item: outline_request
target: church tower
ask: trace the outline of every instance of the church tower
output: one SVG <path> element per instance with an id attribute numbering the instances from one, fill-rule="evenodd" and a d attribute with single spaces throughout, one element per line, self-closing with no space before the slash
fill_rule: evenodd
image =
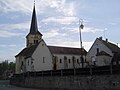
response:
<path id="1" fill-rule="evenodd" d="M 35 3 L 34 1 L 33 13 L 32 14 L 32 18 L 31 22 L 30 31 L 26 37 L 26 46 L 29 47 L 32 45 L 34 45 L 38 43 L 42 38 L 42 34 L 38 31 L 37 20 L 35 7 Z"/>

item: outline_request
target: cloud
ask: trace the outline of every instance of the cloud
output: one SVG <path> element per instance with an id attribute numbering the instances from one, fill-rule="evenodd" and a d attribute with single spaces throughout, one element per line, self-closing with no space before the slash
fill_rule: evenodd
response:
<path id="1" fill-rule="evenodd" d="M 0 31 L 0 37 L 6 38 L 11 37 L 24 35 L 21 33 L 15 33 L 7 31 Z"/>
<path id="2" fill-rule="evenodd" d="M 30 22 L 26 22 L 24 23 L 11 24 L 1 24 L 0 27 L 2 31 L 5 30 L 18 30 L 19 29 L 24 30 L 29 29 L 30 24 L 28 23 Z"/>
<path id="3" fill-rule="evenodd" d="M 60 34 L 59 33 L 58 31 L 60 30 L 58 30 L 52 29 L 54 30 L 50 30 L 49 32 L 44 33 L 44 37 L 45 36 L 44 38 L 48 39 L 46 38 L 52 38 Z"/>
<path id="4" fill-rule="evenodd" d="M 45 11 L 51 8 L 52 9 L 56 11 L 56 13 L 60 13 L 61 15 L 61 13 L 66 16 L 71 16 L 75 15 L 75 11 L 74 8 L 75 4 L 72 2 L 66 3 L 66 0 L 40 0 L 38 1 L 36 0 L 36 6 L 38 13 L 46 13 Z M 33 6 L 33 0 L 14 0 L 14 2 L 11 0 L 0 0 L 0 12 L 6 12 L 4 13 L 13 12 L 19 12 L 27 14 L 31 13 Z M 32 3 L 27 3 L 30 2 Z"/>
<path id="5" fill-rule="evenodd" d="M 21 0 L 14 0 L 14 2 L 11 0 L 0 0 L 0 9 L 1 7 L 0 11 L 7 13 L 10 12 L 17 12 L 15 11 L 27 13 L 31 11 L 30 7 L 31 5 L 31 4 L 27 2 L 29 1 Z M 33 0 L 28 0 L 31 1 Z"/>
<path id="6" fill-rule="evenodd" d="M 103 32 L 104 30 L 103 29 L 99 29 L 92 27 L 86 27 L 81 30 L 81 31 L 86 33 L 90 32 L 94 33 L 99 32 Z M 77 33 L 79 32 L 79 28 L 73 28 L 69 28 L 69 31 L 71 29 L 72 32 Z"/>
<path id="7" fill-rule="evenodd" d="M 61 42 L 59 40 L 59 43 L 56 39 L 56 42 L 54 39 L 54 42 L 48 45 L 58 46 L 69 47 L 73 47 L 80 48 L 80 44 L 78 40 L 78 42 L 74 41 L 65 41 L 65 40 Z M 83 47 L 86 48 L 84 49 L 88 51 L 92 45 L 94 43 L 92 42 L 83 42 Z"/>
<path id="8" fill-rule="evenodd" d="M 9 48 L 7 47 L 12 48 L 17 47 L 17 45 L 13 44 L 8 45 L 4 44 L 0 44 L 1 49 L 2 48 L 7 48 L 5 47 Z"/>
<path id="9" fill-rule="evenodd" d="M 42 22 L 47 23 L 55 23 L 64 24 L 68 24 L 68 25 L 79 20 L 77 17 L 51 17 L 47 18 L 43 20 L 42 21 Z"/>
<path id="10" fill-rule="evenodd" d="M 118 24 L 114 22 L 111 22 L 107 24 L 113 25 L 117 25 Z"/>
<path id="11" fill-rule="evenodd" d="M 13 37 L 13 36 L 22 36 L 23 35 L 23 33 L 20 33 L 20 31 L 24 31 L 29 29 L 29 23 L 28 22 L 25 22 L 25 23 L 17 23 L 17 24 L 2 24 L 0 25 L 0 37 L 3 37 L 3 38 Z M 19 30 L 21 30 L 19 31 Z M 17 31 L 18 30 L 18 31 Z"/>

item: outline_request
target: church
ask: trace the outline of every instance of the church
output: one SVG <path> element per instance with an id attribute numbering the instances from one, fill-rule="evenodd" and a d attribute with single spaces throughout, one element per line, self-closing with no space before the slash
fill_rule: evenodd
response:
<path id="1" fill-rule="evenodd" d="M 30 29 L 30 30 L 27 36 L 26 37 L 26 47 L 20 52 L 15 56 L 16 60 L 16 74 L 18 74 L 28 72 L 42 71 L 51 70 L 68 69 L 77 68 L 81 68 L 86 59 L 86 53 L 87 53 L 85 49 L 81 48 L 66 47 L 56 46 L 48 46 L 42 38 L 43 35 L 39 32 L 37 22 L 36 10 L 35 9 L 35 3 L 33 9 L 31 24 Z M 82 63 L 81 56 L 82 55 L 84 59 L 82 60 L 84 60 Z M 85 67 L 85 64 L 84 65 Z"/>

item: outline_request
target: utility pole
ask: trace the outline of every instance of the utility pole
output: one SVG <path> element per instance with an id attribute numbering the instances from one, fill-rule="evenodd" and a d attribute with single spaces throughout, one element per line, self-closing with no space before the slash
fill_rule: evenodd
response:
<path id="1" fill-rule="evenodd" d="M 81 31 L 84 27 L 82 18 L 80 21 L 79 19 L 79 28 L 80 40 L 80 45 L 81 51 L 81 55 L 80 59 L 82 64 L 82 68 L 84 68 L 84 63 L 83 52 L 82 39 L 82 32 Z"/>

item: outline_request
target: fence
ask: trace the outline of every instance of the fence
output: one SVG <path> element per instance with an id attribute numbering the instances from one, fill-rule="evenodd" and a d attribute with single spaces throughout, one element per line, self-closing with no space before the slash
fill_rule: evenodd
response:
<path id="1" fill-rule="evenodd" d="M 42 71 L 36 72 L 28 72 L 20 74 L 14 74 L 13 78 L 14 77 L 31 77 L 46 76 L 62 76 L 77 75 L 105 75 L 116 74 L 120 74 L 120 65 L 113 65 L 115 66 L 111 65 L 113 66 L 108 66 L 96 67 L 82 68 L 67 69 L 55 70 Z"/>

